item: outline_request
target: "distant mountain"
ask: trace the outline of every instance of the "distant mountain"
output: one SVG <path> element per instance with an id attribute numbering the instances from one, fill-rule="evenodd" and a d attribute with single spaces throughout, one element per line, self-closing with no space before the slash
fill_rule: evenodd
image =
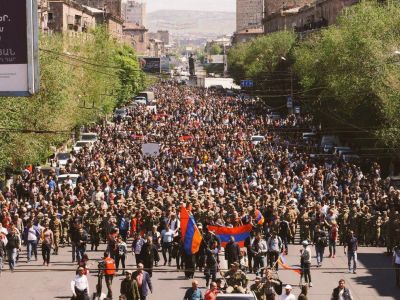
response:
<path id="1" fill-rule="evenodd" d="M 159 10 L 147 14 L 147 26 L 151 32 L 159 30 L 169 30 L 171 34 L 176 35 L 188 34 L 200 37 L 218 36 L 225 34 L 231 34 L 235 31 L 236 23 L 236 14 L 233 12 L 219 12 L 176 10 Z"/>

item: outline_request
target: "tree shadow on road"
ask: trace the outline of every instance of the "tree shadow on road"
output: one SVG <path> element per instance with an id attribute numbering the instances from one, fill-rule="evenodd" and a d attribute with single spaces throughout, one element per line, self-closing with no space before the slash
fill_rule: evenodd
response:
<path id="1" fill-rule="evenodd" d="M 359 262 L 363 264 L 369 273 L 369 276 L 357 276 L 351 279 L 359 285 L 363 285 L 367 288 L 372 288 L 376 290 L 380 297 L 393 297 L 393 299 L 399 299 L 400 291 L 395 285 L 395 274 L 392 268 L 392 263 L 391 257 L 385 255 L 380 253 L 358 253 L 358 258 Z"/>

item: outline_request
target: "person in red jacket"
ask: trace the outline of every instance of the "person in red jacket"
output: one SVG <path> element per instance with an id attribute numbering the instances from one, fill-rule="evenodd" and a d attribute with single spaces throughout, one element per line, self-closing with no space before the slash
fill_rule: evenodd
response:
<path id="1" fill-rule="evenodd" d="M 107 298 L 112 298 L 112 282 L 116 272 L 116 268 L 114 259 L 111 258 L 108 252 L 104 252 L 104 275 L 106 284 L 108 291 Z"/>

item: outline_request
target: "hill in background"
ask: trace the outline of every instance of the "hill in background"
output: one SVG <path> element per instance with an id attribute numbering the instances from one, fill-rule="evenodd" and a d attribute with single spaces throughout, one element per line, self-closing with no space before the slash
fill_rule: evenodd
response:
<path id="1" fill-rule="evenodd" d="M 226 34 L 231 34 L 235 31 L 236 23 L 236 14 L 233 12 L 218 12 L 175 10 L 161 10 L 153 12 L 147 14 L 147 26 L 151 32 L 159 30 L 168 30 L 173 35 L 185 35 L 183 36 L 192 35 L 198 37 L 214 37 Z"/>

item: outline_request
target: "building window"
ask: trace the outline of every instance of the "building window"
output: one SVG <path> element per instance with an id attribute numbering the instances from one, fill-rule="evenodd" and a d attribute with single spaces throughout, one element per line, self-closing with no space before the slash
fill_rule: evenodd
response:
<path id="1" fill-rule="evenodd" d="M 51 21 L 53 20 L 53 13 L 52 12 L 48 12 L 48 20 Z"/>

